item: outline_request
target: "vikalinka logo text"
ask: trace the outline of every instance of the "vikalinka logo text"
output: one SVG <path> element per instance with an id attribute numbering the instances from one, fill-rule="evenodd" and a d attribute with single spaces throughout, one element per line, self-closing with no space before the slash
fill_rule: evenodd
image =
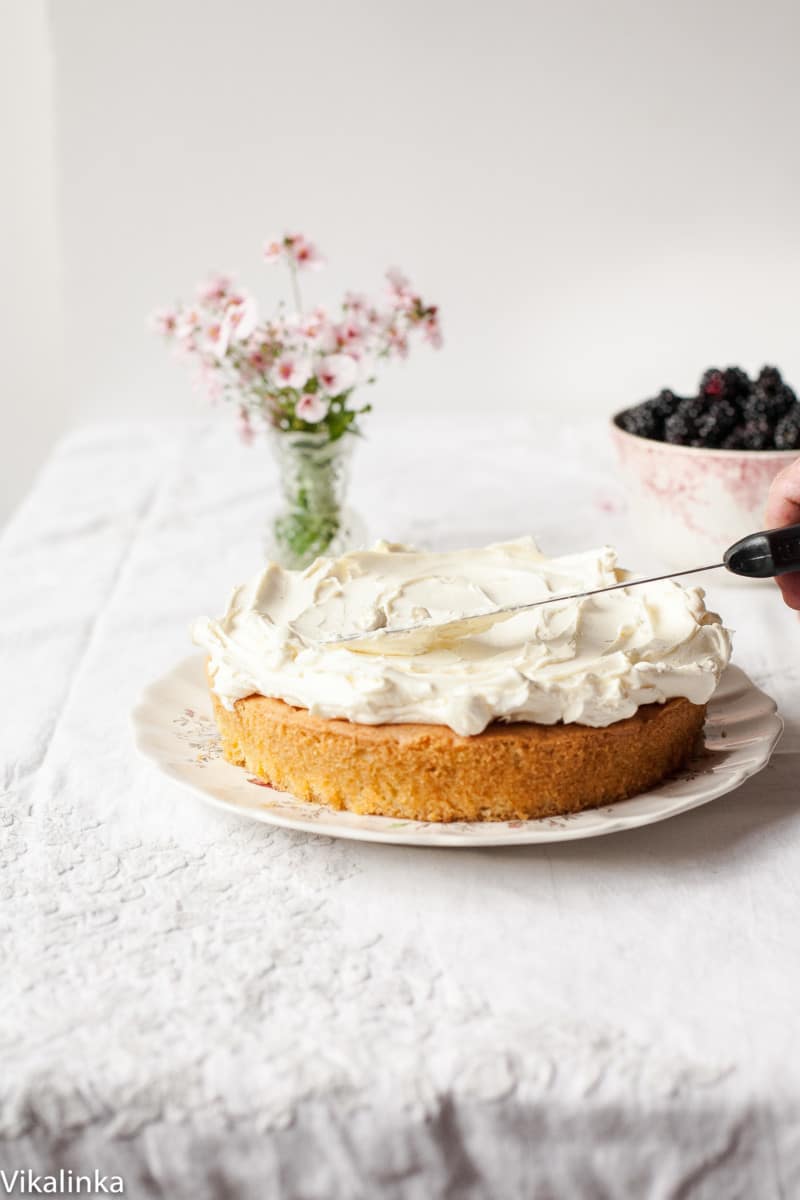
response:
<path id="1" fill-rule="evenodd" d="M 59 1195 L 81 1194 L 85 1195 L 112 1194 L 122 1194 L 124 1190 L 124 1183 L 121 1177 L 116 1175 L 103 1175 L 98 1169 L 89 1175 L 77 1173 L 70 1169 L 61 1169 L 54 1174 L 37 1174 L 29 1169 L 10 1172 L 0 1169 L 0 1184 L 5 1195 L 18 1195 L 33 1196 L 42 1194 Z"/>

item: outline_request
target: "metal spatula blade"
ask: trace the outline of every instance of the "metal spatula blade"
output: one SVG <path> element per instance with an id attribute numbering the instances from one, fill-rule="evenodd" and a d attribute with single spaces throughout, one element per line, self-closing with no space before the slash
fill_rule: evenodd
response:
<path id="1" fill-rule="evenodd" d="M 410 626 L 386 628 L 367 633 L 356 633 L 324 640 L 321 644 L 327 646 L 343 646 L 353 651 L 371 654 L 402 655 L 423 653 L 435 646 L 444 647 L 465 637 L 485 633 L 494 626 L 522 612 L 555 603 L 587 598 L 622 589 L 714 569 L 724 565 L 724 562 L 658 576 L 621 582 L 616 584 L 580 592 L 557 594 L 523 604 L 501 607 L 482 613 L 456 618 L 442 622 L 423 622 Z"/>
<path id="2" fill-rule="evenodd" d="M 469 636 L 485 632 L 497 624 L 521 612 L 554 603 L 588 598 L 610 592 L 681 577 L 724 567 L 734 574 L 748 578 L 768 578 L 800 570 L 800 523 L 790 526 L 751 534 L 729 547 L 721 562 L 645 578 L 629 580 L 603 587 L 574 593 L 557 594 L 523 604 L 504 607 L 439 623 L 431 622 L 402 627 L 388 628 L 366 633 L 354 633 L 320 641 L 315 644 L 333 647 L 341 646 L 349 650 L 371 654 L 395 655 L 420 654 L 435 646 L 442 647 Z"/>

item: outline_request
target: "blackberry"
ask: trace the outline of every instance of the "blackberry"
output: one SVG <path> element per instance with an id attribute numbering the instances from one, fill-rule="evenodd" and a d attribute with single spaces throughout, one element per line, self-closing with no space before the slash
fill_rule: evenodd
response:
<path id="1" fill-rule="evenodd" d="M 760 450 L 772 448 L 774 435 L 773 428 L 764 417 L 746 421 L 742 426 L 738 427 L 740 431 L 739 442 L 739 448 L 747 450 Z"/>
<path id="2" fill-rule="evenodd" d="M 652 439 L 658 439 L 663 424 L 654 413 L 643 404 L 632 408 L 623 413 L 620 418 L 620 423 L 627 432 L 636 436 Z"/>
<path id="3" fill-rule="evenodd" d="M 620 424 L 628 433 L 654 440 L 663 440 L 665 418 L 673 412 L 680 400 L 669 391 L 665 389 L 656 397 L 627 410 L 620 416 Z"/>
<path id="4" fill-rule="evenodd" d="M 796 401 L 796 397 L 791 388 L 782 383 L 773 389 L 759 383 L 755 387 L 742 406 L 743 415 L 746 421 L 756 421 L 764 419 L 773 427 L 785 416 Z"/>
<path id="5" fill-rule="evenodd" d="M 760 372 L 756 382 L 757 386 L 769 391 L 775 391 L 782 385 L 783 381 L 780 370 L 772 366 L 765 365 Z"/>
<path id="6" fill-rule="evenodd" d="M 648 402 L 654 410 L 664 421 L 670 416 L 681 402 L 681 398 L 676 395 L 669 389 L 663 389 L 654 399 Z"/>
<path id="7" fill-rule="evenodd" d="M 740 367 L 709 368 L 702 376 L 698 395 L 682 399 L 666 388 L 656 396 L 624 411 L 618 418 L 619 426 L 634 435 L 653 440 L 662 440 L 675 445 L 743 450 L 800 449 L 800 403 L 794 391 L 786 384 L 777 368 L 766 365 L 753 382 Z"/>
<path id="8" fill-rule="evenodd" d="M 704 372 L 700 380 L 699 391 L 701 396 L 721 396 L 725 387 L 725 382 L 723 374 L 718 368 L 710 368 Z"/>
<path id="9" fill-rule="evenodd" d="M 645 408 L 643 405 L 628 409 L 622 420 L 622 427 L 629 433 L 638 438 L 653 438 L 657 440 L 660 435 L 660 431 L 663 426 L 663 421 L 659 421 L 656 415 Z"/>
<path id="10" fill-rule="evenodd" d="M 724 398 L 717 401 L 700 416 L 697 421 L 697 434 L 702 445 L 710 447 L 719 447 L 727 436 L 733 431 L 740 419 L 740 408 L 729 400 Z"/>
<path id="11" fill-rule="evenodd" d="M 800 449 L 800 403 L 796 402 L 779 422 L 774 432 L 774 444 L 776 449 L 785 450 L 791 450 Z"/>
<path id="12" fill-rule="evenodd" d="M 740 450 L 745 448 L 743 440 L 744 425 L 739 424 L 722 441 L 719 448 L 723 449 Z"/>
<path id="13" fill-rule="evenodd" d="M 749 377 L 744 371 L 737 367 L 727 367 L 723 373 L 724 391 L 725 398 L 732 401 L 742 400 L 749 395 L 752 385 Z"/>
<path id="14" fill-rule="evenodd" d="M 707 410 L 709 402 L 704 396 L 693 396 L 682 399 L 676 411 L 681 411 L 692 420 L 697 421 Z"/>
<path id="15" fill-rule="evenodd" d="M 681 401 L 670 417 L 666 420 L 664 430 L 664 440 L 672 444 L 681 445 L 700 445 L 698 423 L 704 413 L 704 400 L 700 397 L 692 397 Z"/>

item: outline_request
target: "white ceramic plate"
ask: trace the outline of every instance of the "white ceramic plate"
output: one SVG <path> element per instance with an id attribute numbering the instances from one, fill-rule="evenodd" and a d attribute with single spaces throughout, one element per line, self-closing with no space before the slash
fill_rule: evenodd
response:
<path id="1" fill-rule="evenodd" d="M 706 803 L 732 790 L 766 766 L 784 725 L 773 701 L 738 668 L 729 667 L 709 707 L 705 733 L 705 748 L 682 773 L 656 788 L 624 802 L 567 816 L 528 821 L 428 823 L 354 814 L 304 802 L 264 784 L 222 758 L 205 681 L 202 657 L 188 658 L 145 690 L 132 714 L 136 745 L 160 770 L 215 807 L 265 823 L 337 837 L 372 841 L 442 847 L 493 846 L 549 842 L 603 835 L 657 822 Z"/>

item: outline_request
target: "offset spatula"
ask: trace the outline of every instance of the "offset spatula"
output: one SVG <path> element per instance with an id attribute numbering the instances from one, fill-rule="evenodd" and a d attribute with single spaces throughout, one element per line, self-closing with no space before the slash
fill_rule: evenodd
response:
<path id="1" fill-rule="evenodd" d="M 397 655 L 422 653 L 435 645 L 446 645 L 468 636 L 485 632 L 495 625 L 519 613 L 552 603 L 586 598 L 604 593 L 721 568 L 746 578 L 768 578 L 800 570 L 800 523 L 782 528 L 754 533 L 738 541 L 725 552 L 721 562 L 642 579 L 629 580 L 604 587 L 573 593 L 557 594 L 523 604 L 497 608 L 487 612 L 439 623 L 433 622 L 353 634 L 324 640 L 321 644 L 328 646 L 340 645 L 353 651 Z"/>

